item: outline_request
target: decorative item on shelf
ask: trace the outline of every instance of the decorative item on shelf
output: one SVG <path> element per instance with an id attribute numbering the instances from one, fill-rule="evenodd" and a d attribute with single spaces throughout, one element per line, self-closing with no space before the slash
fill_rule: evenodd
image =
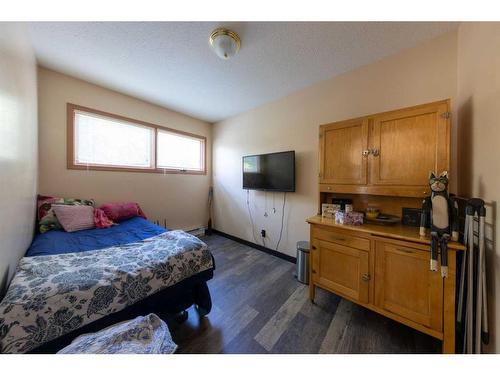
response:
<path id="1" fill-rule="evenodd" d="M 336 211 L 335 216 L 335 220 L 336 224 L 349 225 L 362 225 L 363 223 L 363 213 L 359 212 L 352 211 L 348 212 L 342 211 Z"/>
<path id="2" fill-rule="evenodd" d="M 401 221 L 400 217 L 393 215 L 381 213 L 379 213 L 374 219 L 366 218 L 366 222 L 371 224 L 384 225 L 393 225 L 399 223 Z"/>
<path id="3" fill-rule="evenodd" d="M 402 224 L 405 225 L 409 226 L 418 227 L 420 226 L 420 219 L 422 211 L 421 209 L 415 208 L 411 208 L 403 207 L 402 210 Z"/>
<path id="4" fill-rule="evenodd" d="M 380 212 L 379 208 L 371 206 L 368 206 L 365 214 L 367 219 L 369 220 L 373 220 L 377 218 L 379 216 Z"/>
<path id="5" fill-rule="evenodd" d="M 429 177 L 429 184 L 431 191 L 431 196 L 424 199 L 422 209 L 420 229 L 420 235 L 425 237 L 426 231 L 426 227 L 430 227 L 431 233 L 431 254 L 430 267 L 431 271 L 437 271 L 438 259 L 439 251 L 441 255 L 441 276 L 444 278 L 448 276 L 448 242 L 450 238 L 454 241 L 458 241 L 458 205 L 453 199 L 449 197 L 447 189 L 449 180 L 447 171 L 443 171 L 438 177 L 431 171 Z M 430 223 L 426 223 L 429 215 Z"/>
<path id="6" fill-rule="evenodd" d="M 335 213 L 337 210 L 336 205 L 332 204 L 327 204 L 323 203 L 322 206 L 322 217 L 327 218 L 333 218 L 335 217 Z"/>
<path id="7" fill-rule="evenodd" d="M 332 200 L 332 204 L 335 205 L 337 210 L 346 211 L 346 205 L 351 205 L 351 209 L 352 207 L 352 200 L 350 199 L 343 199 L 333 198 Z"/>

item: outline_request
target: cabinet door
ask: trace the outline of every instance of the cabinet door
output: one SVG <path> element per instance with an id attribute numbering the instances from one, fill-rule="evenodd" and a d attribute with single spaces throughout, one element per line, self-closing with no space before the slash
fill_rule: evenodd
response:
<path id="1" fill-rule="evenodd" d="M 429 262 L 430 256 L 429 252 L 395 244 L 376 241 L 375 278 L 375 304 L 379 307 L 415 322 L 438 331 L 442 331 L 443 281 L 439 272 L 433 272 L 429 270 Z"/>
<path id="2" fill-rule="evenodd" d="M 429 171 L 435 171 L 440 172 L 449 168 L 449 137 L 450 121 L 447 115 L 449 108 L 448 102 L 440 102 L 401 110 L 375 116 L 370 131 L 369 142 L 370 148 L 379 152 L 372 153 L 369 158 L 370 183 L 376 185 L 422 186 L 423 190 L 427 189 Z"/>
<path id="3" fill-rule="evenodd" d="M 368 303 L 369 281 L 369 252 L 325 241 L 316 240 L 315 245 L 316 249 L 313 250 L 313 281 L 318 284 L 333 292 L 337 292 L 356 301 Z"/>
<path id="4" fill-rule="evenodd" d="M 368 133 L 368 119 L 358 119 L 320 126 L 320 183 L 339 184 L 367 184 L 367 157 L 363 155 L 363 151 L 367 149 Z"/>

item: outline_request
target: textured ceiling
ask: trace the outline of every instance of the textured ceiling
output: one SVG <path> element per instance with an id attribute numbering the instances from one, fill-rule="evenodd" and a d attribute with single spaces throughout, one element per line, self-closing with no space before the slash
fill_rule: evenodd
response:
<path id="1" fill-rule="evenodd" d="M 456 28 L 458 24 L 441 22 L 403 23 L 364 22 L 292 23 L 246 22 L 238 23 L 199 22 L 142 22 L 128 23 L 116 22 L 68 23 L 46 22 L 29 24 L 31 37 L 39 63 L 44 66 L 169 108 L 211 122 L 218 121 L 287 95 L 314 83 L 370 63 Z M 208 38 L 211 31 L 218 26 L 226 26 L 239 33 L 243 46 L 236 56 L 226 61 L 220 59 L 209 49 Z"/>

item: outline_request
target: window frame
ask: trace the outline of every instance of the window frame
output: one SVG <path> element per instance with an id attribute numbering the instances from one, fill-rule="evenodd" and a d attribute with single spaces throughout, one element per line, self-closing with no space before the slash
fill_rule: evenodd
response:
<path id="1" fill-rule="evenodd" d="M 206 137 L 192 133 L 166 127 L 135 119 L 70 103 L 67 103 L 67 169 L 80 170 L 107 171 L 152 173 L 169 174 L 207 175 L 207 156 Z M 153 168 L 149 167 L 143 168 L 139 167 L 86 164 L 80 164 L 76 163 L 75 124 L 75 116 L 76 112 L 80 112 L 92 114 L 102 117 L 119 120 L 134 125 L 145 127 L 153 130 L 153 140 L 152 144 L 153 150 Z M 201 141 L 201 154 L 202 170 L 193 170 L 169 168 L 162 168 L 157 166 L 158 131 L 160 130 L 196 139 Z"/>

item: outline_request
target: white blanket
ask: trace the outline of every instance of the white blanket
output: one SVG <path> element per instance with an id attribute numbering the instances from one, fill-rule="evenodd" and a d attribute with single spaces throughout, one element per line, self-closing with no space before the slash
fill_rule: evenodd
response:
<path id="1" fill-rule="evenodd" d="M 94 333 L 82 335 L 77 338 L 68 346 L 59 351 L 58 354 L 173 354 L 178 347 L 173 341 L 169 330 L 167 324 L 154 314 L 150 314 L 144 317 L 140 316 L 132 320 L 119 323 Z"/>

